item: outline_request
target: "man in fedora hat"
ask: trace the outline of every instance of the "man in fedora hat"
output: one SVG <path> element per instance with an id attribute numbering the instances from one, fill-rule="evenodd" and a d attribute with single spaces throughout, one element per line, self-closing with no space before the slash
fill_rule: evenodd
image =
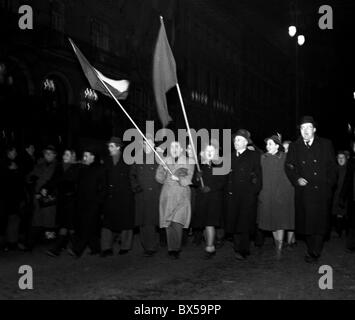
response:
<path id="1" fill-rule="evenodd" d="M 120 234 L 120 247 L 119 254 L 123 254 L 128 253 L 132 246 L 134 222 L 133 202 L 134 200 L 130 185 L 129 172 L 129 166 L 124 162 L 123 155 L 123 141 L 118 137 L 112 137 L 107 144 L 110 157 L 104 163 L 105 196 L 103 206 L 103 226 L 101 234 L 101 256 L 105 257 L 113 254 L 113 246 L 114 234 Z"/>
<path id="2" fill-rule="evenodd" d="M 225 232 L 233 234 L 235 257 L 238 260 L 245 260 L 250 253 L 250 236 L 255 231 L 256 217 L 257 196 L 261 188 L 262 182 L 262 174 L 260 160 L 260 154 L 247 148 L 248 144 L 252 142 L 250 138 L 250 133 L 244 129 L 240 129 L 233 137 L 235 152 L 231 156 L 231 170 L 229 174 L 227 183 L 225 228 Z"/>
<path id="3" fill-rule="evenodd" d="M 336 180 L 336 167 L 334 151 L 331 141 L 316 136 L 316 124 L 312 116 L 304 116 L 301 120 L 299 127 L 301 135 L 299 139 L 290 145 L 285 164 L 286 173 L 291 182 L 295 187 L 295 208 L 296 212 L 295 227 L 296 233 L 305 234 L 308 251 L 305 257 L 305 261 L 309 263 L 317 262 L 321 254 L 325 236 L 329 228 L 331 203 L 332 197 L 332 190 Z"/>

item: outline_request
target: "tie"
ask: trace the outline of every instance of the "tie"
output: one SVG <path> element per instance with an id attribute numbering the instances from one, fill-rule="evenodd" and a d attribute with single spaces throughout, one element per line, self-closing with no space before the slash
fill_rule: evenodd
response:
<path id="1" fill-rule="evenodd" d="M 306 141 L 306 145 L 309 150 L 311 146 L 310 147 L 310 142 L 308 141 Z"/>
<path id="2" fill-rule="evenodd" d="M 240 155 L 239 151 L 238 153 L 237 151 L 237 157 L 241 156 Z"/>

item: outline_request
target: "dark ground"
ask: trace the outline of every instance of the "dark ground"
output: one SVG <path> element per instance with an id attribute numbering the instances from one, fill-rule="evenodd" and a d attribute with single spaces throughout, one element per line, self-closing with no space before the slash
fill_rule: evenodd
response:
<path id="1" fill-rule="evenodd" d="M 126 255 L 102 258 L 85 254 L 81 259 L 75 260 L 65 252 L 58 258 L 51 258 L 44 254 L 46 247 L 37 248 L 33 253 L 0 252 L 0 299 L 82 299 L 157 300 L 184 299 L 201 300 L 218 299 L 222 300 L 253 299 L 355 299 L 355 254 L 344 253 L 344 240 L 334 236 L 326 245 L 319 265 L 310 265 L 303 261 L 305 247 L 301 240 L 293 251 L 285 251 L 282 260 L 278 261 L 274 258 L 271 238 L 266 238 L 266 243 L 262 251 L 252 248 L 252 254 L 248 260 L 240 262 L 234 259 L 231 242 L 226 242 L 213 259 L 207 261 L 203 259 L 203 246 L 195 247 L 189 238 L 188 243 L 184 248 L 179 260 L 168 259 L 166 248 L 161 248 L 156 257 L 144 257 L 136 234 L 133 251 Z M 18 281 L 21 276 L 18 272 L 20 266 L 25 264 L 33 267 L 33 290 L 19 290 Z M 317 284 L 321 276 L 318 269 L 322 265 L 330 265 L 333 269 L 333 290 L 321 290 Z"/>

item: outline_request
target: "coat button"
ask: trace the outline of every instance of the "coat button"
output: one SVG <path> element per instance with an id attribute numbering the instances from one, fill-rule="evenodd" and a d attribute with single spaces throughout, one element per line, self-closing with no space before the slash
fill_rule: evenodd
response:
<path id="1" fill-rule="evenodd" d="M 302 160 L 302 164 L 305 164 L 307 162 L 303 161 Z"/>
<path id="2" fill-rule="evenodd" d="M 318 160 L 314 160 L 314 163 L 318 162 L 316 161 Z"/>
<path id="3" fill-rule="evenodd" d="M 314 175 L 317 175 L 317 172 L 314 172 Z"/>
<path id="4" fill-rule="evenodd" d="M 234 193 L 230 192 L 229 191 L 229 195 L 232 195 Z"/>

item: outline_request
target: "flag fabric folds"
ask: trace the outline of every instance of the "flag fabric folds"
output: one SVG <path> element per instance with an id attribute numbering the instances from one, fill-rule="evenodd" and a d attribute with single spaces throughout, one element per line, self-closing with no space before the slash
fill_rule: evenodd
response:
<path id="1" fill-rule="evenodd" d="M 167 105 L 166 92 L 177 84 L 176 66 L 175 61 L 167 37 L 164 25 L 162 18 L 160 19 L 161 24 L 158 37 L 154 52 L 153 63 L 153 85 L 154 91 L 158 114 L 163 126 L 165 128 L 172 119 L 169 114 Z"/>
<path id="2" fill-rule="evenodd" d="M 129 81 L 127 80 L 114 80 L 109 78 L 105 76 L 91 65 L 79 49 L 69 37 L 69 40 L 78 59 L 83 70 L 85 75 L 90 83 L 91 88 L 108 96 L 110 96 L 109 92 L 101 82 L 100 79 L 104 82 L 111 91 L 116 98 L 122 100 L 126 99 L 128 95 Z"/>

